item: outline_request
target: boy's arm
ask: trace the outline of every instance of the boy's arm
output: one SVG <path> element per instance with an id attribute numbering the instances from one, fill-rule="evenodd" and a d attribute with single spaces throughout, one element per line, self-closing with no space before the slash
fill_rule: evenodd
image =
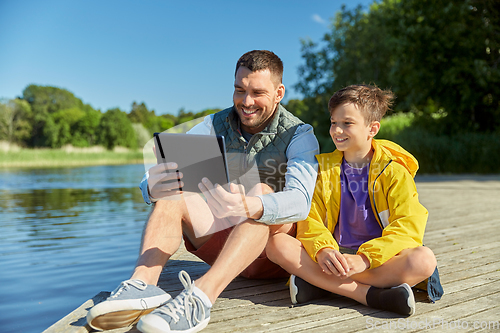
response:
<path id="1" fill-rule="evenodd" d="M 297 234 L 296 238 L 301 241 L 302 244 L 313 261 L 317 262 L 316 254 L 323 248 L 332 248 L 337 250 L 339 249 L 338 245 L 333 236 L 333 230 L 329 230 L 325 225 L 327 217 L 327 211 L 323 197 L 321 178 L 321 175 L 319 171 L 311 204 L 311 208 L 308 216 L 305 220 L 297 222 Z"/>
<path id="2" fill-rule="evenodd" d="M 405 170 L 392 170 L 391 174 L 387 175 L 388 179 L 386 181 L 388 188 L 380 192 L 385 193 L 389 212 L 389 224 L 383 229 L 381 237 L 373 239 L 361 245 L 358 250 L 358 254 L 364 254 L 370 262 L 370 269 L 380 266 L 406 248 L 414 248 L 422 245 L 425 228 L 428 216 L 428 213 L 424 206 L 419 202 L 415 183 L 412 176 Z"/>

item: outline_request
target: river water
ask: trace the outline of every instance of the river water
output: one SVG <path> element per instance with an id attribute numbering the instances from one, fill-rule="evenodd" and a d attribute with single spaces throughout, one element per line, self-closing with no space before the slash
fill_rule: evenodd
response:
<path id="1" fill-rule="evenodd" d="M 111 291 L 123 280 L 129 278 L 138 253 L 142 229 L 150 209 L 143 201 L 138 185 L 144 172 L 144 165 L 136 165 L 20 170 L 0 170 L 0 332 L 41 332 L 101 291 Z"/>

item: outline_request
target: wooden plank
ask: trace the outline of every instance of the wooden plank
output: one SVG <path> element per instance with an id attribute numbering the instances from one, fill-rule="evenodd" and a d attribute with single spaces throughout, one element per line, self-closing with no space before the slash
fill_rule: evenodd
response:
<path id="1" fill-rule="evenodd" d="M 450 312 L 452 313 L 461 314 L 460 306 L 474 300 L 481 303 L 486 299 L 490 297 L 496 297 L 500 292 L 500 286 L 496 283 L 488 283 L 466 289 L 457 291 L 453 291 L 447 294 L 442 300 L 435 303 L 417 303 L 417 310 L 416 314 L 406 319 L 416 322 L 420 322 L 431 321 L 436 318 L 448 321 L 453 320 L 453 317 L 448 316 Z M 373 331 L 372 325 L 371 328 L 359 329 L 359 332 L 366 332 Z M 396 325 L 399 318 L 393 318 L 389 320 L 397 322 L 392 325 Z M 466 315 L 463 316 L 465 319 Z"/>
<path id="2" fill-rule="evenodd" d="M 449 329 L 453 330 L 452 322 L 457 320 L 462 319 L 467 316 L 475 315 L 483 311 L 487 310 L 497 307 L 500 302 L 500 294 L 498 293 L 487 296 L 489 297 L 484 297 L 478 298 L 463 302 L 463 303 L 448 307 L 435 312 L 429 316 L 429 320 L 433 321 L 441 321 L 441 329 Z M 416 332 L 419 330 L 412 330 L 412 332 Z"/>
<path id="3" fill-rule="evenodd" d="M 467 238 L 463 235 L 458 238 L 452 238 L 442 239 L 441 242 L 433 243 L 435 242 L 428 242 L 424 238 L 424 244 L 433 250 L 434 254 L 437 256 L 444 255 L 447 253 L 455 253 L 462 250 L 480 250 L 484 249 L 488 250 L 492 252 L 499 252 L 500 242 L 498 242 L 498 238 L 500 233 L 495 232 L 491 232 L 481 237 L 481 242 L 478 242 L 472 239 Z"/>
<path id="4" fill-rule="evenodd" d="M 264 307 L 260 307 L 256 305 L 251 309 L 253 313 L 251 316 L 246 316 L 242 313 L 236 318 L 234 323 L 230 321 L 224 321 L 225 324 L 233 329 L 241 329 L 248 325 L 247 329 L 257 329 L 261 325 L 267 325 L 270 331 L 273 326 L 269 326 L 277 322 L 281 322 L 282 318 L 286 318 L 291 315 L 277 310 L 269 310 Z M 301 317 L 297 320 L 300 324 L 296 327 L 286 326 L 286 331 L 299 331 L 303 329 L 305 324 L 309 329 L 317 326 L 321 328 L 325 325 L 332 325 L 347 318 L 337 309 L 333 307 L 332 311 L 324 311 L 314 317 L 309 317 L 302 313 L 295 313 Z M 359 307 L 367 309 L 372 312 L 377 310 L 370 309 L 358 304 L 354 301 L 350 301 L 353 308 Z M 335 319 L 329 318 L 325 318 L 325 313 L 330 313 L 335 312 Z M 482 280 L 490 278 L 493 276 L 499 277 L 495 270 L 495 275 L 487 275 L 480 278 Z M 435 304 L 429 304 L 429 311 L 424 312 L 436 311 Z M 313 313 L 317 313 L 316 305 L 310 305 Z M 353 332 L 361 328 L 358 323 L 354 327 Z M 474 286 L 479 281 L 472 281 L 467 284 Z M 462 289 L 464 284 L 463 279 L 458 283 Z M 419 314 L 422 304 L 418 303 L 417 308 Z M 342 323 L 342 330 L 346 330 L 346 323 Z M 390 319 L 395 314 L 385 313 Z M 451 287 L 451 293 L 458 292 Z M 297 307 L 291 311 L 296 311 Z M 316 319 L 321 317 L 321 321 Z M 285 323 L 290 322 L 287 319 Z M 352 314 L 347 317 L 351 318 Z M 436 303 L 441 305 L 441 302 Z M 451 302 L 454 300 L 450 298 Z M 496 291 L 498 293 L 498 287 Z"/>
<path id="5" fill-rule="evenodd" d="M 492 213 L 491 212 L 485 213 L 479 213 L 474 215 L 477 216 L 477 219 L 471 221 L 468 216 L 468 220 L 469 219 L 467 224 L 460 226 L 454 226 L 444 229 L 440 229 L 439 233 L 435 233 L 429 232 L 425 238 L 426 242 L 433 241 L 437 241 L 441 238 L 449 238 L 455 236 L 469 235 L 471 233 L 470 238 L 475 235 L 481 235 L 492 226 L 500 224 L 499 212 Z M 498 234 L 497 230 L 491 230 L 491 232 Z M 452 220 L 449 220 L 450 224 L 454 224 Z"/>
<path id="6" fill-rule="evenodd" d="M 476 331 L 489 331 L 487 332 L 496 331 L 500 331 L 500 304 L 497 305 L 489 309 L 461 318 L 462 323 L 460 327 L 468 326 L 471 330 Z M 468 323 L 463 325 L 463 322 Z"/>

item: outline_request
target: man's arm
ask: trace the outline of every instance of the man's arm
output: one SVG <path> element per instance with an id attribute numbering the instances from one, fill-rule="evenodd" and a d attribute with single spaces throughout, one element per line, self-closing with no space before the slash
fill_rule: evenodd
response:
<path id="1" fill-rule="evenodd" d="M 298 127 L 286 151 L 287 161 L 287 170 L 285 176 L 285 186 L 283 191 L 275 193 L 258 196 L 262 202 L 263 208 L 263 214 L 261 218 L 255 221 L 270 225 L 290 223 L 303 220 L 307 217 L 310 207 L 317 175 L 318 165 L 315 155 L 319 153 L 319 144 L 314 134 L 312 126 L 305 124 Z"/>

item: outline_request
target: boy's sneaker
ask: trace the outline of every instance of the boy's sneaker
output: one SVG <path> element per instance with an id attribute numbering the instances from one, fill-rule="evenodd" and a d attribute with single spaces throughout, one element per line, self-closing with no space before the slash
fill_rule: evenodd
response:
<path id="1" fill-rule="evenodd" d="M 313 285 L 309 283 L 297 276 L 291 275 L 289 284 L 290 294 L 292 304 L 299 304 L 307 302 L 313 300 L 323 298 L 331 294 L 329 291 L 320 288 Z"/>
<path id="2" fill-rule="evenodd" d="M 171 296 L 158 287 L 152 285 L 148 285 L 144 282 L 140 280 L 126 280 L 121 283 L 111 294 L 107 299 L 91 308 L 87 315 L 87 321 L 90 326 L 97 330 L 107 330 L 129 326 L 134 324 L 144 315 L 149 313 L 155 309 L 171 300 Z"/>
<path id="3" fill-rule="evenodd" d="M 370 287 L 366 297 L 367 304 L 371 307 L 383 310 L 394 312 L 405 316 L 409 316 L 415 314 L 416 307 L 414 295 L 411 288 L 408 284 L 404 283 L 398 286 L 386 289 L 382 288 Z"/>
<path id="4" fill-rule="evenodd" d="M 193 333 L 199 331 L 206 327 L 210 319 L 210 313 L 211 305 L 209 300 L 200 289 L 196 288 L 189 276 L 184 270 L 179 273 L 179 278 L 185 288 L 173 301 L 155 310 L 151 313 L 141 318 L 137 326 L 138 330 L 144 333 L 148 333 L 185 332 Z M 204 295 L 199 294 L 200 292 Z"/>

